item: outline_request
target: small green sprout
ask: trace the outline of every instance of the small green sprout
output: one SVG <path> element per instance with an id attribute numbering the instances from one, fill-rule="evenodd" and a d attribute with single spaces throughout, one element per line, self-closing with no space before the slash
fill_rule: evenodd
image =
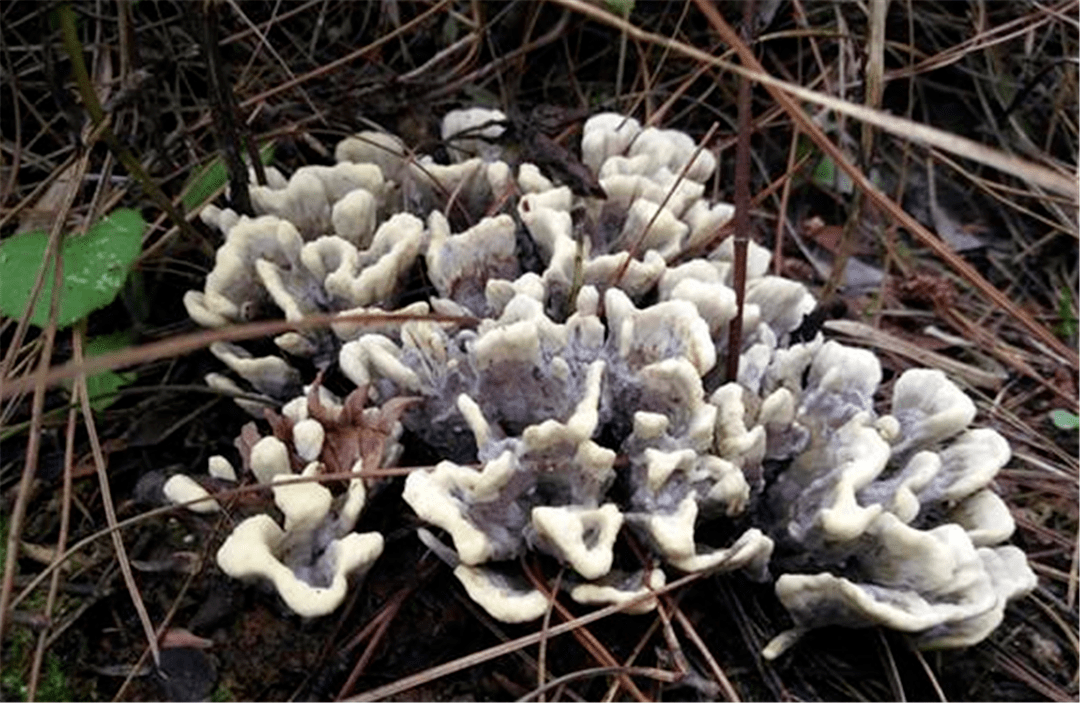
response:
<path id="1" fill-rule="evenodd" d="M 1080 330 L 1080 325 L 1075 314 L 1073 312 L 1073 297 L 1069 288 L 1065 287 L 1060 290 L 1058 302 L 1058 314 L 1060 321 L 1056 328 L 1057 334 L 1067 340 L 1074 338 Z"/>
<path id="2" fill-rule="evenodd" d="M 634 0 L 606 0 L 605 3 L 608 11 L 625 18 L 629 16 L 633 9 L 635 4 Z"/>
<path id="3" fill-rule="evenodd" d="M 135 380 L 137 375 L 133 372 L 118 372 L 107 370 L 87 378 L 87 389 L 91 406 L 96 411 L 103 410 L 113 403 L 117 391 Z M 98 356 L 125 348 L 134 340 L 129 331 L 122 331 L 108 335 L 96 337 L 88 341 L 84 350 L 86 357 Z"/>
<path id="4" fill-rule="evenodd" d="M 223 159 L 218 155 L 208 164 L 191 177 L 185 187 L 181 199 L 186 212 L 197 209 L 210 200 L 225 186 L 228 180 L 228 175 Z M 260 146 L 259 154 L 260 161 L 267 166 L 274 158 L 275 146 L 274 142 L 266 142 Z"/>
<path id="5" fill-rule="evenodd" d="M 1056 409 L 1049 412 L 1050 419 L 1057 428 L 1064 430 L 1073 430 L 1080 429 L 1080 416 L 1064 409 Z"/>

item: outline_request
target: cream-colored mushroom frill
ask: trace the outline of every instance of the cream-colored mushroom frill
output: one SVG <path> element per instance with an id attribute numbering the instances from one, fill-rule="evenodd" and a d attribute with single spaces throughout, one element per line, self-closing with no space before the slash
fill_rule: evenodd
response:
<path id="1" fill-rule="evenodd" d="M 894 382 L 890 415 L 874 416 L 872 397 L 882 377 L 879 362 L 870 352 L 817 341 L 812 357 L 796 347 L 788 352 L 803 358 L 781 372 L 791 380 L 809 368 L 795 423 L 809 431 L 809 442 L 766 492 L 765 501 L 779 518 L 776 592 L 797 626 L 772 640 L 764 655 L 775 658 L 806 629 L 833 624 L 853 626 L 877 624 L 911 634 L 916 645 L 925 648 L 961 647 L 981 641 L 1001 622 L 1006 602 L 1035 588 L 1035 577 L 1022 551 L 1013 546 L 996 546 L 1010 537 L 1015 526 L 1007 507 L 988 485 L 1011 456 L 1007 441 L 992 429 L 967 427 L 977 413 L 973 402 L 938 370 L 907 370 Z"/>
<path id="2" fill-rule="evenodd" d="M 274 339 L 283 354 L 257 357 L 233 343 L 211 347 L 235 375 L 211 374 L 207 381 L 218 388 L 251 391 L 285 407 L 286 422 L 271 412 L 274 450 L 306 474 L 351 470 L 340 449 L 363 411 L 367 430 L 349 457 L 368 470 L 388 465 L 400 454 L 399 433 L 444 460 L 405 479 L 404 500 L 445 538 L 423 529 L 420 537 L 451 565 L 470 597 L 501 621 L 528 621 L 543 615 L 548 599 L 527 583 L 512 561 L 531 549 L 546 553 L 569 567 L 568 593 L 581 604 L 624 603 L 635 613 L 650 610 L 667 571 L 740 571 L 760 581 L 778 572 L 777 592 L 796 624 L 767 649 L 774 656 L 806 629 L 828 624 L 885 625 L 911 633 L 926 646 L 962 645 L 982 639 L 999 621 L 1006 601 L 1032 588 L 1034 578 L 1020 550 L 996 546 L 1012 533 L 1007 509 L 987 486 L 1008 457 L 1008 446 L 992 429 L 966 429 L 975 412 L 971 401 L 937 371 L 911 370 L 895 382 L 890 416 L 875 416 L 873 401 L 881 370 L 872 354 L 821 340 L 796 342 L 792 337 L 816 302 L 800 283 L 766 274 L 770 255 L 751 244 L 738 379 L 721 383 L 730 322 L 736 315 L 731 242 L 714 243 L 734 209 L 704 196 L 716 159 L 681 132 L 643 127 L 634 119 L 606 112 L 585 122 L 581 159 L 608 197 L 587 197 L 552 182 L 534 164 L 507 164 L 496 142 L 503 114 L 477 108 L 448 114 L 442 126 L 452 164 L 413 154 L 394 136 L 367 131 L 337 145 L 335 166 L 304 167 L 252 190 L 256 219 L 209 207 L 202 217 L 226 235 L 204 289 L 184 297 L 193 320 L 210 327 L 282 313 L 289 321 L 324 312 L 352 315 L 321 331 L 290 332 Z M 346 556 L 362 497 L 363 482 L 353 478 L 333 511 L 330 492 L 314 483 L 273 486 L 285 530 L 264 515 L 243 522 L 218 555 L 221 568 L 238 577 L 255 573 L 235 566 L 236 540 L 263 541 L 295 582 L 336 584 L 349 565 L 375 558 Z M 320 381 L 302 376 L 311 367 L 339 371 L 357 387 L 342 406 L 353 408 L 353 420 L 325 421 Z M 275 544 L 318 543 L 336 566 L 305 567 Z M 644 567 L 619 540 L 626 527 L 656 560 Z M 720 520 L 727 543 L 703 545 L 698 526 Z M 264 571 L 291 607 L 297 608 L 283 571 Z M 263 405 L 248 399 L 241 406 L 260 416 Z"/>

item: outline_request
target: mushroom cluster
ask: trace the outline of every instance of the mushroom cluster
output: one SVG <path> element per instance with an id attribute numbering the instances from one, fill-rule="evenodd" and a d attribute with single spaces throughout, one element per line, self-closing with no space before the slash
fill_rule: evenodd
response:
<path id="1" fill-rule="evenodd" d="M 359 581 L 383 551 L 383 536 L 376 532 L 357 534 L 353 530 L 366 503 L 369 488 L 363 477 L 350 476 L 337 496 L 317 479 L 322 474 L 360 473 L 364 466 L 392 462 L 402 448 L 396 441 L 401 431 L 396 415 L 408 405 L 410 399 L 397 399 L 381 408 L 365 408 L 366 393 L 358 389 L 342 401 L 320 386 L 318 378 L 303 395 L 284 405 L 281 416 L 269 409 L 265 412 L 274 433 L 263 438 L 253 422 L 247 424 L 235 442 L 243 461 L 243 472 L 251 476 L 256 484 L 270 488 L 274 505 L 283 517 L 283 527 L 265 511 L 241 520 L 217 552 L 217 563 L 223 572 L 236 579 L 269 581 L 292 611 L 306 617 L 325 616 L 337 608 L 347 594 L 350 579 Z M 169 502 L 188 504 L 194 512 L 218 512 L 222 507 L 200 482 L 182 473 L 165 480 L 162 491 Z M 216 454 L 208 460 L 208 483 L 233 486 L 239 481 L 236 468 L 224 457 Z"/>
<path id="2" fill-rule="evenodd" d="M 542 616 L 548 601 L 524 580 L 511 561 L 535 549 L 569 566 L 569 593 L 580 603 L 634 602 L 637 613 L 656 606 L 641 596 L 665 583 L 665 571 L 741 571 L 760 581 L 780 572 L 776 590 L 795 621 L 795 634 L 824 624 L 885 625 L 913 633 L 928 647 L 976 642 L 997 625 L 1006 601 L 1034 587 L 1034 578 L 1020 550 L 996 546 L 1012 533 L 1008 512 L 987 485 L 1008 457 L 1008 446 L 993 430 L 965 429 L 975 415 L 972 402 L 937 371 L 910 371 L 895 383 L 891 415 L 876 416 L 872 398 L 882 375 L 874 355 L 817 338 L 801 342 L 793 335 L 816 303 L 803 284 L 766 274 L 770 255 L 756 244 L 750 247 L 738 377 L 722 379 L 730 323 L 736 316 L 731 242 L 715 242 L 734 209 L 704 196 L 716 159 L 681 132 L 653 128 L 612 112 L 593 116 L 584 125 L 578 174 L 560 186 L 531 162 L 509 163 L 500 143 L 508 124 L 498 110 L 469 109 L 447 114 L 442 128 L 451 164 L 412 154 L 396 136 L 368 131 L 337 144 L 335 166 L 308 166 L 251 190 L 257 218 L 209 206 L 202 217 L 226 236 L 203 291 L 190 291 L 183 300 L 193 320 L 211 328 L 277 314 L 294 321 L 319 312 L 341 316 L 328 327 L 277 336 L 280 354 L 256 357 L 239 345 L 220 343 L 210 349 L 233 373 L 207 376 L 212 386 L 260 394 L 285 409 L 270 414 L 275 454 L 307 476 L 390 466 L 400 454 L 399 440 L 420 443 L 443 461 L 406 477 L 403 498 L 422 520 L 446 537 L 422 528 L 420 538 L 450 564 L 471 597 L 501 621 L 526 621 Z M 252 466 L 260 481 L 271 484 L 286 527 L 258 523 L 265 542 L 314 544 L 338 564 L 370 563 L 377 549 L 351 561 L 343 556 L 363 500 L 363 482 L 355 477 L 337 498 L 316 483 L 294 484 L 313 494 L 301 515 L 287 506 L 290 492 Z M 288 557 L 277 559 L 298 580 L 323 589 L 343 572 Z M 257 529 L 241 524 L 219 553 L 219 565 L 233 576 L 253 575 L 235 566 L 230 545 Z M 322 372 L 340 373 L 356 387 L 343 402 L 320 386 Z M 633 568 L 619 544 L 630 534 L 655 561 Z M 719 520 L 725 544 L 703 545 L 699 525 Z M 293 608 L 285 578 L 265 573 Z M 774 655 L 795 637 L 786 632 L 768 651 Z M 262 417 L 261 404 L 241 399 L 241 406 Z M 305 368 L 319 369 L 319 379 L 303 378 Z"/>

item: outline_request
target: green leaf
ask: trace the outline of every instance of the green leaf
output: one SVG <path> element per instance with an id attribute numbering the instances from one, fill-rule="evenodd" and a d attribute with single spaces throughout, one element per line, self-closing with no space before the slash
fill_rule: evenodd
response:
<path id="1" fill-rule="evenodd" d="M 827 157 L 823 157 L 819 162 L 813 172 L 812 178 L 815 183 L 820 186 L 827 189 L 833 189 L 835 182 L 835 164 L 831 158 Z"/>
<path id="2" fill-rule="evenodd" d="M 823 156 L 814 169 L 812 176 L 813 182 L 821 188 L 849 196 L 855 188 L 850 176 L 845 171 L 838 169 L 834 161 L 829 156 Z"/>
<path id="3" fill-rule="evenodd" d="M 66 238 L 62 246 L 63 281 L 57 325 L 61 328 L 66 327 L 113 301 L 126 279 L 131 266 L 141 249 L 141 241 L 145 223 L 140 212 L 121 208 L 95 224 L 85 235 Z M 17 319 L 23 314 L 47 248 L 48 236 L 43 230 L 14 235 L 0 244 L 0 312 Z M 54 276 L 54 263 L 50 260 L 45 275 L 45 282 L 30 320 L 34 324 L 42 328 L 47 324 Z"/>
<path id="4" fill-rule="evenodd" d="M 1049 413 L 1051 420 L 1057 428 L 1065 430 L 1072 430 L 1080 428 L 1080 416 L 1063 409 L 1055 409 Z"/>
<path id="5" fill-rule="evenodd" d="M 1058 315 L 1060 318 L 1057 328 L 1058 334 L 1067 340 L 1077 335 L 1080 325 L 1076 317 L 1072 312 L 1073 300 L 1070 289 L 1066 287 L 1060 290 L 1058 304 Z"/>
<path id="6" fill-rule="evenodd" d="M 87 388 L 91 406 L 93 410 L 98 411 L 104 410 L 115 401 L 115 392 L 135 380 L 138 375 L 134 372 L 118 372 L 107 370 L 87 378 Z M 133 335 L 129 332 L 124 331 L 93 338 L 86 344 L 84 352 L 87 358 L 98 356 L 127 347 L 133 339 Z"/>
<path id="7" fill-rule="evenodd" d="M 606 0 L 605 3 L 608 11 L 625 18 L 629 16 L 633 9 L 635 4 L 634 0 Z"/>
<path id="8" fill-rule="evenodd" d="M 228 173 L 222 158 L 218 155 L 210 163 L 189 179 L 182 196 L 182 202 L 186 213 L 200 207 L 215 196 L 218 191 L 225 186 L 228 180 Z M 269 141 L 260 146 L 260 161 L 265 165 L 269 164 L 274 158 L 275 144 Z"/>

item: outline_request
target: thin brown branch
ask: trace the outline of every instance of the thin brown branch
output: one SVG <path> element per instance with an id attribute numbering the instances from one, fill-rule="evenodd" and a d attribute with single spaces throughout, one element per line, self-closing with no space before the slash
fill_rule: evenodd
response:
<path id="1" fill-rule="evenodd" d="M 204 0 L 199 4 L 202 47 L 207 65 L 210 104 L 214 117 L 213 124 L 218 146 L 229 175 L 229 199 L 231 207 L 240 214 L 251 216 L 255 215 L 250 198 L 248 172 L 241 153 L 241 138 L 237 125 L 234 93 L 219 48 L 217 2 L 213 0 Z"/>
<path id="2" fill-rule="evenodd" d="M 351 692 L 360 676 L 366 669 L 374 656 L 377 646 L 381 643 L 394 619 L 407 599 L 431 572 L 430 568 L 425 574 L 418 575 L 416 582 L 409 587 L 395 594 L 367 628 L 361 633 L 370 637 L 367 645 L 358 659 L 338 694 L 337 699 L 341 700 Z M 359 635 L 352 640 L 358 644 L 361 639 Z"/>
<path id="3" fill-rule="evenodd" d="M 65 436 L 64 469 L 61 499 L 61 508 L 60 525 L 55 552 L 54 562 L 64 553 L 69 535 L 72 493 L 73 475 L 75 456 L 75 437 L 78 415 L 78 410 L 73 407 L 68 410 L 68 418 Z M 35 699 L 46 648 L 52 627 L 40 633 L 32 665 L 27 695 L 27 700 L 33 701 Z M 47 621 L 53 626 L 53 614 L 60 585 L 61 569 L 55 569 L 50 584 L 45 605 L 44 614 Z"/>
<path id="4" fill-rule="evenodd" d="M 578 629 L 632 607 L 660 593 L 673 591 L 701 578 L 703 574 L 699 572 L 691 574 L 674 581 L 655 591 L 641 594 L 622 603 L 609 606 L 552 627 L 545 633 L 539 631 L 516 639 L 457 659 L 360 694 L 345 700 L 356 701 L 376 701 L 400 694 L 421 685 L 500 657 L 523 648 L 536 644 L 545 637 L 553 638 Z"/>
<path id="5" fill-rule="evenodd" d="M 82 373 L 89 375 L 103 371 L 185 354 L 207 347 L 217 341 L 238 341 L 273 336 L 289 331 L 319 328 L 340 322 L 379 324 L 420 320 L 472 326 L 479 324 L 476 318 L 462 316 L 395 314 L 375 315 L 363 313 L 345 315 L 332 313 L 307 316 L 301 320 L 276 320 L 228 326 L 224 328 L 200 331 L 85 359 L 81 362 L 71 361 L 61 366 L 50 368 L 45 377 L 46 386 L 51 386 Z M 0 399 L 6 398 L 27 392 L 34 387 L 34 379 L 12 379 L 0 391 Z"/>
<path id="6" fill-rule="evenodd" d="M 4 636 L 9 623 L 9 608 L 13 610 L 16 605 L 11 601 L 25 516 L 39 457 L 48 369 L 54 348 L 57 329 L 56 324 L 62 292 L 63 260 L 60 254 L 63 237 L 63 217 L 54 223 L 44 261 L 38 274 L 31 300 L 16 329 L 16 339 L 4 362 L 4 369 L 0 370 L 0 384 L 4 384 L 7 367 L 15 358 L 17 346 L 21 344 L 20 332 L 25 332 L 34 306 L 35 298 L 43 286 L 45 273 L 50 256 L 54 258 L 54 266 L 48 323 L 44 331 L 44 343 L 41 349 L 37 370 L 29 379 L 22 379 L 34 392 L 31 408 L 31 425 L 24 464 L 14 506 L 9 517 L 7 541 L 2 582 L 0 586 L 0 641 Z M 73 201 L 76 188 L 70 188 L 66 198 L 64 210 L 65 216 Z M 84 169 L 86 162 L 84 158 L 82 162 Z"/>
<path id="7" fill-rule="evenodd" d="M 569 682 L 585 678 L 615 674 L 627 676 L 645 676 L 666 683 L 673 683 L 679 680 L 679 674 L 652 667 L 627 667 L 615 665 L 580 670 L 557 678 L 521 697 L 517 701 L 528 701 L 538 697 L 548 690 L 552 690 Z"/>
<path id="8" fill-rule="evenodd" d="M 93 458 L 99 481 L 102 503 L 108 524 L 111 528 L 116 526 L 117 520 L 105 464 L 105 459 L 98 436 L 90 403 L 85 374 L 79 374 L 76 378 L 76 392 L 81 400 L 83 416 L 91 447 Z M 155 665 L 160 666 L 160 653 L 158 649 L 157 636 L 135 581 L 120 530 L 115 530 L 111 533 L 119 566 L 136 611 L 142 624 Z M 73 334 L 75 361 L 81 361 L 82 357 L 83 324 Z"/>
<path id="9" fill-rule="evenodd" d="M 729 334 L 726 364 L 726 378 L 729 382 L 737 380 L 742 343 L 742 326 L 745 302 L 747 251 L 750 234 L 750 177 L 751 81 L 744 76 L 740 76 L 737 103 L 737 136 L 735 173 L 734 256 L 733 266 L 737 313 L 729 324 Z M 744 5 L 743 28 L 749 34 L 753 21 L 754 0 L 748 0 Z M 747 64 L 746 59 L 742 58 L 742 64 Z"/>
<path id="10" fill-rule="evenodd" d="M 706 660 L 710 670 L 728 701 L 741 701 L 733 685 L 705 643 L 697 632 L 692 623 L 677 605 L 674 609 L 675 619 L 683 629 L 687 636 Z"/>
<path id="11" fill-rule="evenodd" d="M 586 627 L 574 630 L 575 636 L 583 647 L 603 666 L 619 666 L 618 662 L 602 643 Z M 573 619 L 572 615 L 567 608 L 556 599 L 554 593 L 549 591 L 536 570 L 529 564 L 522 559 L 525 574 L 535 588 L 548 598 L 555 610 L 565 622 Z M 619 682 L 632 695 L 639 701 L 644 702 L 650 700 L 628 676 L 619 676 Z M 541 634 L 552 631 L 547 628 L 542 628 Z M 541 641 L 546 642 L 548 637 L 544 637 Z"/>

